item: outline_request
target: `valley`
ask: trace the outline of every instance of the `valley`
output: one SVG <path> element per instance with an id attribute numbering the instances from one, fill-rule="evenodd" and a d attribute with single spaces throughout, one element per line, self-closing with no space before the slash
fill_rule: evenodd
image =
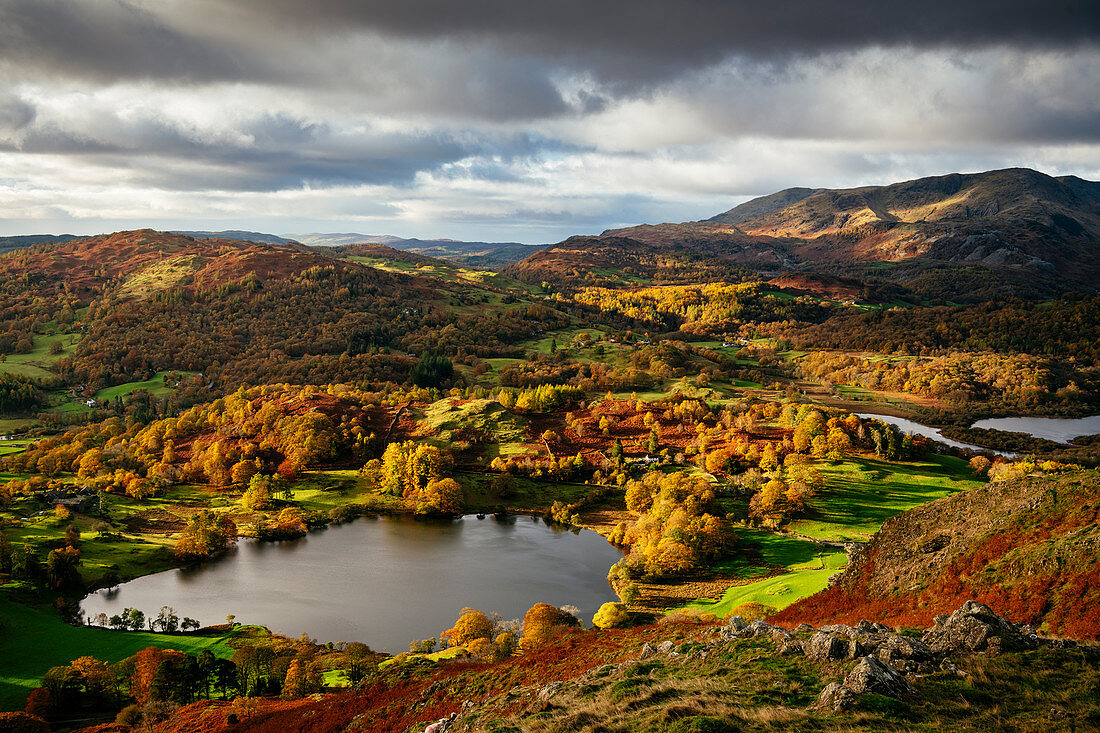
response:
<path id="1" fill-rule="evenodd" d="M 1097 677 L 1096 470 L 1100 463 L 1100 301 L 1094 280 L 1100 224 L 1095 183 L 1011 170 L 843 191 L 789 189 L 701 222 L 640 227 L 569 239 L 514 260 L 478 243 L 291 240 L 252 232 L 131 232 L 15 246 L 0 258 L 0 656 L 0 707 L 48 719 L 57 731 L 102 724 L 162 730 L 274 730 L 296 716 L 317 717 L 317 730 L 419 730 L 441 715 L 461 711 L 461 730 L 765 730 L 784 725 L 848 730 L 1001 725 L 1025 664 L 1083 697 Z M 818 700 L 830 682 L 850 686 L 848 662 L 922 634 L 970 600 L 1037 634 L 978 615 L 1016 645 L 999 658 L 974 647 L 891 669 L 906 682 L 831 706 Z M 1090 704 L 1048 689 L 1012 712 L 1034 723 L 1044 706 L 1085 727 L 1100 715 Z M 815 658 L 810 641 L 864 622 L 865 653 Z M 1028 421 L 1062 419 L 1057 435 Z M 935 707 L 930 701 L 948 693 L 964 703 Z"/>

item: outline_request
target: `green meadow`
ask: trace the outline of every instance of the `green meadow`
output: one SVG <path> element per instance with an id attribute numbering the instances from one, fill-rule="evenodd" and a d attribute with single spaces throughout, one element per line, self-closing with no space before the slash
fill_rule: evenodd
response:
<path id="1" fill-rule="evenodd" d="M 66 624 L 52 612 L 47 612 L 14 602 L 0 594 L 0 669 L 0 710 L 22 709 L 26 695 L 40 684 L 42 674 L 51 667 L 64 665 L 81 656 L 90 656 L 108 663 L 117 662 L 150 646 L 174 649 L 193 654 L 209 648 L 216 656 L 228 658 L 234 651 L 227 643 L 239 630 L 216 636 L 185 634 L 171 635 L 140 632 L 126 632 Z"/>

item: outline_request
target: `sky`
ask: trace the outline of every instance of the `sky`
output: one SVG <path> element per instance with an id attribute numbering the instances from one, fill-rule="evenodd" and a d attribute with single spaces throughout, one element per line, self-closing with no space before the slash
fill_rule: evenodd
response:
<path id="1" fill-rule="evenodd" d="M 1100 3 L 1095 0 L 925 0 L 919 3 L 876 0 L 189 0 L 0 0 L 0 235 L 47 233 L 89 234 L 127 229 L 247 229 L 272 233 L 355 232 L 413 237 L 545 243 L 615 227 L 710 217 L 746 200 L 792 186 L 831 187 L 883 184 L 930 175 L 1020 166 L 1100 180 Z"/>

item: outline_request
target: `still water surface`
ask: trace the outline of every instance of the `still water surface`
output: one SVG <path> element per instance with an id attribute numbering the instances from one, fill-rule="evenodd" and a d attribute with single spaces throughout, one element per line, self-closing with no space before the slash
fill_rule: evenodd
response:
<path id="1" fill-rule="evenodd" d="M 975 422 L 972 427 L 1026 433 L 1036 437 L 1066 444 L 1075 437 L 1100 433 L 1100 415 L 1096 415 L 1077 419 L 1062 418 L 1011 417 L 986 419 Z"/>
<path id="2" fill-rule="evenodd" d="M 861 417 L 878 419 L 883 422 L 895 425 L 905 433 L 921 435 L 956 448 L 983 451 L 991 450 L 995 454 L 1011 457 L 1015 455 L 1014 453 L 993 450 L 982 446 L 960 442 L 946 437 L 937 429 L 926 426 L 901 417 L 863 413 L 854 413 Z"/>
<path id="3" fill-rule="evenodd" d="M 223 622 L 227 614 L 236 614 L 236 622 L 261 624 L 293 638 L 304 632 L 322 641 L 363 641 L 376 650 L 406 651 L 411 640 L 431 637 L 452 626 L 461 608 L 468 606 L 518 619 L 536 602 L 577 605 L 586 623 L 603 602 L 618 600 L 607 584 L 607 569 L 623 555 L 596 533 L 584 529 L 576 533 L 524 516 L 479 520 L 473 514 L 454 521 L 418 521 L 401 517 L 364 519 L 314 532 L 299 540 L 264 544 L 244 539 L 226 557 L 194 569 L 165 571 L 127 582 L 114 592 L 99 591 L 82 602 L 86 615 L 118 613 L 127 606 L 155 615 L 163 604 L 206 625 Z"/>

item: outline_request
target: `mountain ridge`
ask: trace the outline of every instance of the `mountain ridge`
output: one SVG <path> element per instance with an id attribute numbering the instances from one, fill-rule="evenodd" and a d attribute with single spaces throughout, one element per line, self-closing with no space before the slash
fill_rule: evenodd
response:
<path id="1" fill-rule="evenodd" d="M 1054 177 L 1023 167 L 984 172 L 927 177 L 886 185 L 842 189 L 790 188 L 745 202 L 706 220 L 608 229 L 596 238 L 606 247 L 625 242 L 637 243 L 620 249 L 619 266 L 639 265 L 638 244 L 648 247 L 651 254 L 678 256 L 688 253 L 769 271 L 825 270 L 837 276 L 874 276 L 901 282 L 917 277 L 931 265 L 952 270 L 981 270 L 1005 280 L 1009 292 L 1032 289 L 1040 298 L 1066 289 L 1095 290 L 1100 280 L 1100 183 L 1073 176 Z M 573 238 L 543 250 L 512 267 L 514 272 L 542 280 L 555 280 L 555 271 L 584 271 L 588 264 L 577 253 Z M 889 268 L 874 268 L 875 263 L 887 263 Z"/>

